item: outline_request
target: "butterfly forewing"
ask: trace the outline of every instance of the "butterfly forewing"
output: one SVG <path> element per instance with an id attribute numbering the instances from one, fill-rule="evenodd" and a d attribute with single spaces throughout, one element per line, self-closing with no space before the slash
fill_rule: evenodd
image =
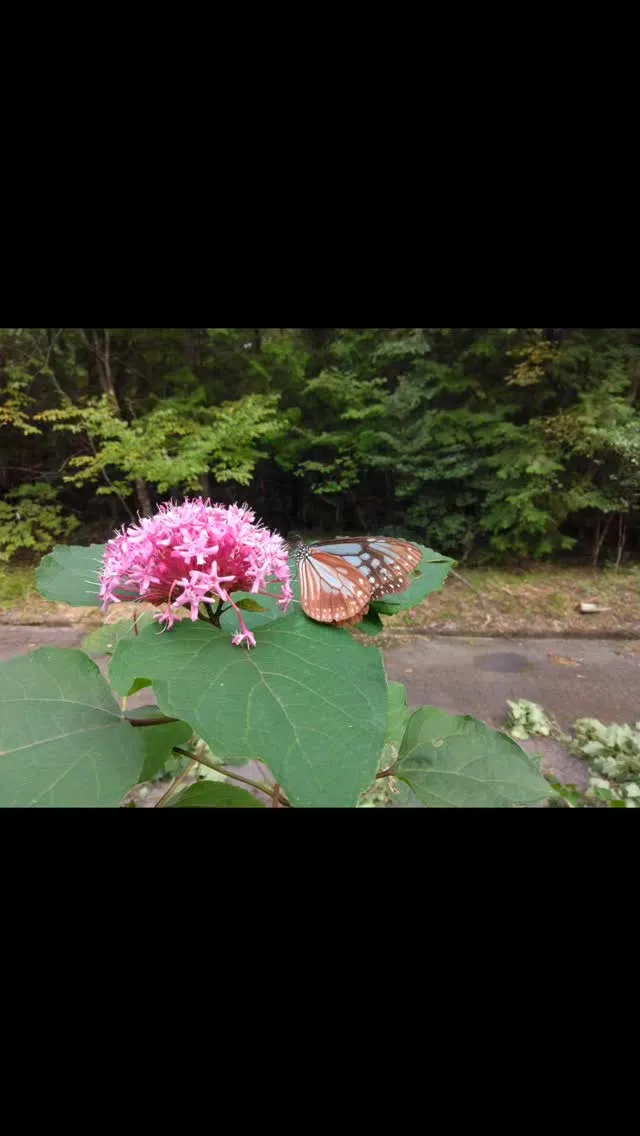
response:
<path id="1" fill-rule="evenodd" d="M 410 586 L 413 573 L 421 562 L 422 554 L 418 547 L 402 539 L 381 537 L 364 537 L 360 538 L 340 538 L 314 546 L 310 551 L 313 557 L 321 551 L 337 555 L 358 570 L 366 578 L 372 582 L 373 588 L 371 599 L 377 599 L 383 596 L 404 591 Z"/>
<path id="2" fill-rule="evenodd" d="M 377 538 L 369 541 L 369 548 L 372 555 L 371 563 L 375 573 L 373 599 L 407 590 L 411 584 L 413 574 L 420 564 L 422 557 L 422 552 L 417 546 L 402 540 L 390 538 Z"/>

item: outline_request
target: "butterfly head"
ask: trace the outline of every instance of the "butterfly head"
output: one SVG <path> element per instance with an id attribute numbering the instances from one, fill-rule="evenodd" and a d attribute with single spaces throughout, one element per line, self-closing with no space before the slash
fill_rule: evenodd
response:
<path id="1" fill-rule="evenodd" d="M 287 537 L 287 542 L 291 555 L 298 563 L 308 555 L 308 546 L 302 536 L 296 532 L 290 532 Z"/>

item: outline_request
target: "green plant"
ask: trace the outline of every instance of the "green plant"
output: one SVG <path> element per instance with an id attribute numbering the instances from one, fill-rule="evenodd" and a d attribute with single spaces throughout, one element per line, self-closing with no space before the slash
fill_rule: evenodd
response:
<path id="1" fill-rule="evenodd" d="M 263 791 L 274 807 L 355 807 L 376 802 L 377 783 L 388 783 L 383 803 L 403 805 L 419 802 L 428 807 L 504 807 L 533 804 L 550 792 L 535 763 L 511 738 L 468 716 L 460 718 L 428 706 L 409 714 L 403 686 L 387 683 L 380 649 L 362 644 L 350 631 L 310 621 L 299 609 L 284 615 L 277 598 L 260 591 L 259 601 L 235 591 L 229 603 L 192 600 L 191 615 L 163 633 L 156 622 L 134 623 L 111 643 L 110 687 L 86 652 L 45 648 L 0 666 L 0 804 L 20 807 L 117 806 L 131 787 L 157 775 L 171 758 L 187 759 L 160 802 L 161 807 L 260 807 L 242 786 L 253 781 L 237 771 L 237 764 L 253 758 L 264 762 L 275 781 Z M 98 603 L 97 585 L 87 584 L 87 567 L 102 554 L 96 549 L 57 549 L 40 567 L 37 584 L 45 596 L 79 604 Z M 425 547 L 422 565 L 409 591 L 373 602 L 373 609 L 402 611 L 440 586 L 451 562 Z M 133 692 L 152 685 L 158 705 L 130 712 L 126 702 Z M 186 786 L 199 766 L 225 778 Z M 251 651 L 232 645 L 234 641 L 256 641 Z M 263 531 L 259 538 L 267 549 L 276 547 Z M 239 547 L 224 552 L 230 566 Z M 123 555 L 137 555 L 137 547 L 123 546 Z M 239 612 L 243 633 L 236 632 Z"/>
<path id="2" fill-rule="evenodd" d="M 509 701 L 509 715 L 507 726 L 512 736 L 521 740 L 537 736 L 554 737 L 571 752 L 588 763 L 591 775 L 588 789 L 583 793 L 574 785 L 564 785 L 554 779 L 548 779 L 556 797 L 554 804 L 572 807 L 640 807 L 640 722 L 630 725 L 613 724 L 606 726 L 597 719 L 580 719 L 575 722 L 572 735 L 565 734 L 554 719 L 550 718 L 539 705 L 526 700 Z"/>
<path id="3" fill-rule="evenodd" d="M 20 553 L 26 553 L 34 557 L 48 552 L 57 541 L 69 537 L 80 524 L 75 516 L 66 513 L 57 500 L 57 493 L 53 487 L 44 483 L 22 485 L 6 494 L 5 500 L 0 501 L 0 561 L 8 562 Z"/>

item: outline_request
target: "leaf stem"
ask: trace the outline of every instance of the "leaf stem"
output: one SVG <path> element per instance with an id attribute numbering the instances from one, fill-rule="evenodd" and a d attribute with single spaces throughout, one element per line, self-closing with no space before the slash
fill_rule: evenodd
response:
<path id="1" fill-rule="evenodd" d="M 274 791 L 264 783 L 253 780 L 230 770 L 222 764 L 206 759 L 178 746 L 174 746 L 173 752 L 187 757 L 216 771 L 224 774 L 227 778 L 238 781 L 256 789 L 270 797 L 274 798 Z M 290 807 L 289 802 L 284 799 L 280 793 L 279 800 L 281 806 Z"/>
<path id="2" fill-rule="evenodd" d="M 280 788 L 279 783 L 276 782 L 273 787 L 272 808 L 279 808 Z"/>
<path id="3" fill-rule="evenodd" d="M 174 779 L 166 791 L 158 801 L 154 807 L 156 808 L 160 808 L 164 807 L 165 803 L 174 793 L 179 786 L 193 770 L 196 760 L 192 759 L 179 776 Z"/>
<path id="4" fill-rule="evenodd" d="M 376 775 L 376 779 L 381 779 L 393 776 L 394 772 L 397 763 L 392 766 L 387 769 L 387 770 L 380 772 Z"/>
<path id="5" fill-rule="evenodd" d="M 178 718 L 161 716 L 160 717 L 140 718 L 133 718 L 125 717 L 125 720 L 134 727 L 146 727 L 164 725 L 180 721 Z"/>

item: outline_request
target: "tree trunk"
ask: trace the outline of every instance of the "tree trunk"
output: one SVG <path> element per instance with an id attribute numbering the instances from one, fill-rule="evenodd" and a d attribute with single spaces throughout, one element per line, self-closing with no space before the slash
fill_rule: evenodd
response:
<path id="1" fill-rule="evenodd" d="M 93 331 L 93 345 L 91 345 L 84 329 L 78 329 L 82 339 L 88 349 L 93 351 L 95 357 L 99 381 L 102 389 L 111 404 L 113 412 L 119 418 L 123 418 L 116 392 L 111 361 L 111 341 L 110 330 L 105 328 L 101 347 L 97 330 Z M 140 514 L 146 517 L 151 516 L 153 510 L 147 483 L 138 477 L 135 481 L 135 488 Z M 104 478 L 110 484 L 108 477 L 103 471 Z"/>
<path id="2" fill-rule="evenodd" d="M 597 568 L 600 555 L 613 518 L 609 514 L 603 526 L 599 518 L 597 523 L 596 536 L 592 561 L 593 569 Z"/>
<path id="3" fill-rule="evenodd" d="M 135 486 L 140 512 L 142 516 L 149 517 L 152 513 L 152 506 L 147 483 L 141 479 L 136 479 Z"/>
<path id="4" fill-rule="evenodd" d="M 627 538 L 627 527 L 625 523 L 623 514 L 620 514 L 619 518 L 618 541 L 618 546 L 616 563 L 615 567 L 617 572 L 619 570 L 621 565 Z"/>

